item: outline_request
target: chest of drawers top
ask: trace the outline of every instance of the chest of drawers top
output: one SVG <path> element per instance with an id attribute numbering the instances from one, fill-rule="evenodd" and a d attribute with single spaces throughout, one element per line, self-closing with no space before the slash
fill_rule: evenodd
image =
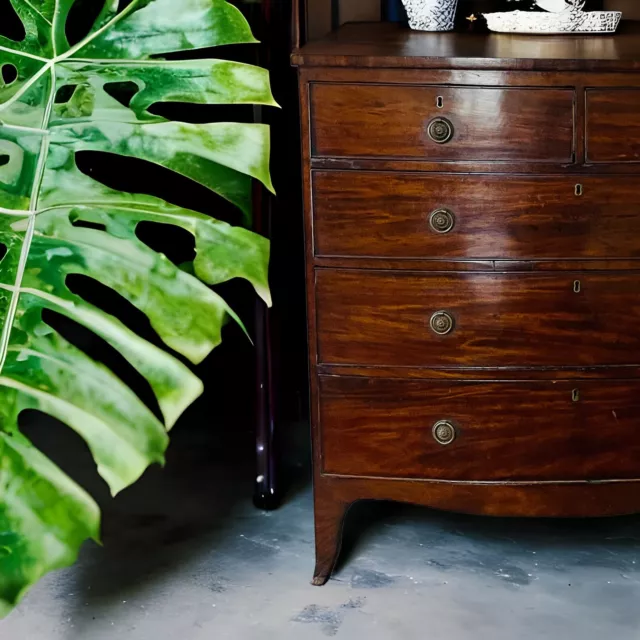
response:
<path id="1" fill-rule="evenodd" d="M 292 65 L 300 67 L 381 68 L 542 71 L 634 71 L 640 69 L 640 22 L 623 23 L 615 35 L 544 35 L 445 33 L 427 33 L 410 30 L 393 23 L 349 23 L 324 38 L 310 42 L 292 54 Z"/>

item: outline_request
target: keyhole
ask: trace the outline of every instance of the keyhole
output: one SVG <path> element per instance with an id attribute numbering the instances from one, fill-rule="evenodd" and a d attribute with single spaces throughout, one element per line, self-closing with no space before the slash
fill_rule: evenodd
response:
<path id="1" fill-rule="evenodd" d="M 575 280 L 573 284 L 573 289 L 574 293 L 580 293 L 581 291 L 581 281 L 579 280 Z"/>
<path id="2" fill-rule="evenodd" d="M 575 195 L 579 197 L 582 196 L 584 191 L 583 186 L 582 184 L 577 184 L 575 187 Z"/>
<path id="3" fill-rule="evenodd" d="M 579 402 L 580 398 L 580 393 L 579 389 L 573 389 L 572 392 L 572 401 L 575 402 Z"/>
<path id="4" fill-rule="evenodd" d="M 444 100 L 442 96 L 437 96 L 436 102 L 437 108 L 443 108 L 444 104 Z"/>

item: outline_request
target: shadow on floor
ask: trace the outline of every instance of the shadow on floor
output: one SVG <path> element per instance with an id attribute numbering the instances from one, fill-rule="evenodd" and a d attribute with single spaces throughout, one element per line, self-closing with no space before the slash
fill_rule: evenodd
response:
<path id="1" fill-rule="evenodd" d="M 640 516 L 594 519 L 553 519 L 495 518 L 457 514 L 398 504 L 363 501 L 355 505 L 349 513 L 345 527 L 343 547 L 336 573 L 346 570 L 353 559 L 371 553 L 372 547 L 384 539 L 396 541 L 399 557 L 418 546 L 428 555 L 427 564 L 443 571 L 463 570 L 484 573 L 503 581 L 521 585 L 528 584 L 535 579 L 534 569 L 569 573 L 575 569 L 600 567 L 618 572 L 624 577 L 640 578 L 640 566 L 637 562 L 640 550 Z"/>
<path id="2" fill-rule="evenodd" d="M 618 640 L 637 640 L 640 623 L 640 516 L 592 520 L 533 520 L 472 517 L 395 504 L 361 502 L 348 515 L 341 563 L 332 580 L 323 588 L 309 586 L 313 565 L 313 513 L 309 481 L 307 427 L 299 424 L 289 439 L 296 444 L 289 454 L 297 481 L 280 510 L 262 513 L 252 506 L 254 442 L 250 434 L 234 428 L 203 427 L 203 416 L 189 413 L 175 429 L 165 470 L 153 468 L 134 486 L 111 501 L 83 444 L 67 429 L 41 417 L 24 428 L 28 435 L 96 496 L 104 507 L 104 547 L 88 543 L 75 567 L 52 574 L 33 590 L 14 614 L 0 625 L 0 637 L 36 640 L 112 640 L 119 636 L 132 640 L 253 640 L 367 636 L 368 640 L 419 640 L 428 628 L 430 637 L 463 640 L 539 640 L 546 638 L 597 640 L 612 634 Z"/>
<path id="3" fill-rule="evenodd" d="M 152 466 L 137 483 L 114 498 L 110 496 L 106 485 L 98 476 L 91 456 L 84 442 L 67 427 L 43 414 L 33 413 L 23 423 L 22 430 L 33 442 L 97 500 L 103 512 L 103 547 L 89 541 L 84 545 L 78 564 L 72 569 L 54 575 L 64 582 L 60 594 L 84 594 L 76 603 L 77 611 L 106 606 L 125 600 L 131 593 L 182 573 L 199 558 L 207 558 L 212 590 L 219 589 L 210 556 L 225 555 L 238 538 L 237 530 L 243 519 L 254 519 L 259 512 L 250 504 L 254 485 L 254 436 L 244 428 L 207 426 L 202 414 L 204 404 L 196 403 L 174 427 L 165 467 Z M 285 503 L 292 500 L 310 484 L 310 475 L 307 448 L 303 446 L 283 467 L 282 481 L 286 488 Z M 258 548 L 241 551 L 246 556 L 269 553 L 269 548 Z M 303 432 L 293 437 L 294 441 L 305 442 L 306 426 L 296 425 Z"/>

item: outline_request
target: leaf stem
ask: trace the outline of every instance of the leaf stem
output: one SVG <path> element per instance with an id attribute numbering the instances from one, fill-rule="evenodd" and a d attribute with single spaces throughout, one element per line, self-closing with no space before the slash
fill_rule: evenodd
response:
<path id="1" fill-rule="evenodd" d="M 40 11 L 32 4 L 30 0 L 24 0 L 25 3 L 36 13 L 48 24 L 52 27 L 52 24 L 50 20 L 44 16 L 44 14 Z"/>
<path id="2" fill-rule="evenodd" d="M 57 27 L 57 8 L 53 19 L 52 31 L 53 35 L 52 39 L 54 50 L 54 59 L 48 59 L 0 46 L 0 51 L 5 51 L 35 59 L 40 60 L 46 63 L 43 67 L 36 72 L 10 99 L 0 105 L 0 111 L 5 109 L 12 104 L 21 98 L 28 89 L 49 69 L 53 69 L 56 62 L 61 62 L 86 45 L 135 9 L 139 3 L 139 0 L 134 0 L 131 4 L 115 16 L 100 29 L 86 37 L 61 55 L 57 55 L 55 34 Z"/>
<path id="3" fill-rule="evenodd" d="M 18 217 L 25 218 L 29 216 L 35 215 L 36 214 L 29 211 L 7 209 L 0 207 L 0 214 L 5 215 Z"/>
<path id="4" fill-rule="evenodd" d="M 94 33 L 90 34 L 83 39 L 64 53 L 57 57 L 58 62 L 68 58 L 88 44 L 100 35 L 112 27 L 118 22 L 128 15 L 138 7 L 140 0 L 133 0 L 128 6 L 110 20 Z"/>
<path id="5" fill-rule="evenodd" d="M 5 123 L 0 120 L 0 128 L 9 129 L 16 131 L 28 133 L 40 134 L 45 135 L 50 135 L 50 131 L 43 129 L 18 125 L 14 125 Z"/>
<path id="6" fill-rule="evenodd" d="M 23 96 L 29 88 L 35 84 L 49 69 L 53 68 L 54 60 L 48 60 L 45 65 L 34 74 L 14 95 L 5 102 L 0 104 L 0 111 L 4 110 Z"/>
<path id="7" fill-rule="evenodd" d="M 29 218 L 22 247 L 14 286 L 9 307 L 0 338 L 0 373 L 2 372 L 6 360 L 9 343 L 17 310 L 22 282 L 29 254 L 35 228 L 37 209 L 40 189 L 44 175 L 49 148 L 50 136 L 44 135 L 42 139 L 29 205 Z M 51 63 L 50 70 L 51 75 L 49 96 L 42 121 L 41 128 L 46 129 L 49 123 L 54 103 L 56 88 L 55 66 Z"/>
<path id="8" fill-rule="evenodd" d="M 44 62 L 48 62 L 52 61 L 48 58 L 45 58 L 37 55 L 22 51 L 2 46 L 0 46 L 0 51 L 10 53 L 18 56 L 25 57 L 37 60 Z"/>

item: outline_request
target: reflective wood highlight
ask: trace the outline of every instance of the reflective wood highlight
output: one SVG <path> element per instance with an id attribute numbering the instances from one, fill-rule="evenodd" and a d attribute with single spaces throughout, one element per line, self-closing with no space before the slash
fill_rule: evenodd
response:
<path id="1" fill-rule="evenodd" d="M 310 86 L 312 117 L 312 152 L 313 156 L 425 158 L 432 160 L 546 161 L 569 162 L 573 161 L 574 107 L 574 91 L 567 89 L 474 88 L 393 86 L 356 84 L 350 85 L 318 83 Z M 449 140 L 440 144 L 429 137 L 429 126 L 433 120 L 443 118 L 451 123 L 453 131 Z M 541 123 L 551 122 L 552 129 L 548 135 L 541 135 Z M 444 108 L 437 107 L 437 97 L 443 97 Z"/>
<path id="2" fill-rule="evenodd" d="M 575 259 L 640 258 L 640 182 L 633 176 L 600 177 L 588 176 L 467 175 L 329 171 L 313 171 L 314 252 L 316 256 L 463 259 Z M 449 210 L 455 219 L 454 227 L 446 233 L 437 233 L 429 224 L 429 215 L 439 209 Z M 581 196 L 575 195 L 579 184 Z"/>
<path id="3" fill-rule="evenodd" d="M 587 160 L 591 162 L 629 162 L 640 163 L 640 89 L 589 89 L 586 94 L 587 130 Z"/>
<path id="4" fill-rule="evenodd" d="M 322 376 L 319 387 L 323 473 L 343 475 L 469 481 L 548 481 L 620 479 L 638 477 L 640 440 L 637 435 L 640 406 L 640 382 L 563 381 L 513 382 L 421 381 Z M 451 444 L 441 445 L 433 438 L 432 427 L 441 420 L 452 422 L 457 435 Z"/>
<path id="5" fill-rule="evenodd" d="M 530 70 L 545 71 L 632 71 L 640 69 L 640 24 L 624 22 L 616 35 L 526 35 L 448 33 L 430 34 L 412 31 L 393 23 L 357 23 L 344 25 L 336 32 L 314 42 L 310 42 L 292 54 L 293 65 L 307 67 L 350 67 L 354 69 L 374 68 L 413 69 L 512 70 L 522 73 Z"/>
<path id="6" fill-rule="evenodd" d="M 638 275 L 626 272 L 545 274 L 519 273 L 497 274 L 455 273 L 448 274 L 323 269 L 316 272 L 318 363 L 360 365 L 505 367 L 510 366 L 574 366 L 640 364 L 640 281 Z M 455 328 L 445 336 L 435 334 L 428 324 L 433 313 L 445 310 L 454 318 Z M 573 290 L 577 280 L 581 284 L 578 294 Z"/>

